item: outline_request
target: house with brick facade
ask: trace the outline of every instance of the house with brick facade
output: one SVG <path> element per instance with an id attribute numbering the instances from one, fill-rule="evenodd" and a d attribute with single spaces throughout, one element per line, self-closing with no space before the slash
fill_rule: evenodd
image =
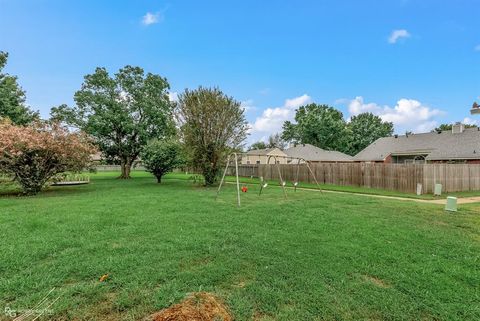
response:
<path id="1" fill-rule="evenodd" d="M 404 164 L 407 163 L 465 163 L 480 164 L 480 128 L 467 128 L 462 124 L 458 123 L 453 125 L 451 131 L 439 131 L 427 133 L 405 135 L 380 138 L 359 153 L 354 157 L 354 161 L 359 162 L 371 162 L 394 163 Z"/>

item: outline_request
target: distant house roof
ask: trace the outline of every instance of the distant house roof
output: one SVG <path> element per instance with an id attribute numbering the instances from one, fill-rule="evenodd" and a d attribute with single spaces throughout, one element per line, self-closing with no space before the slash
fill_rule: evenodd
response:
<path id="1" fill-rule="evenodd" d="M 246 154 L 249 155 L 264 156 L 269 155 L 273 152 L 276 152 L 273 154 L 278 155 L 284 155 L 284 152 L 278 148 L 269 148 L 265 149 L 256 149 L 248 151 Z"/>
<path id="2" fill-rule="evenodd" d="M 100 152 L 98 152 L 92 155 L 91 156 L 92 161 L 98 161 L 102 160 L 102 153 Z"/>
<path id="3" fill-rule="evenodd" d="M 337 151 L 328 151 L 309 144 L 300 144 L 293 147 L 286 149 L 285 152 L 289 157 L 296 158 L 302 158 L 307 161 L 332 162 L 349 162 L 353 161 L 353 157 Z"/>
<path id="4" fill-rule="evenodd" d="M 388 156 L 413 155 L 427 155 L 425 159 L 433 161 L 438 160 L 480 159 L 480 129 L 476 128 L 469 128 L 456 133 L 449 131 L 417 134 L 380 138 L 359 153 L 354 158 L 355 161 L 384 161 Z"/>

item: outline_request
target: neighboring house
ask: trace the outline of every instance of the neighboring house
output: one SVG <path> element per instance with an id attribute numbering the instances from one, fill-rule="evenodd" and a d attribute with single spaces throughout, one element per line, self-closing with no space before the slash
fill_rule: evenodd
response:
<path id="1" fill-rule="evenodd" d="M 282 150 L 278 148 L 269 148 L 267 149 L 258 149 L 249 151 L 242 157 L 241 164 L 267 164 L 268 158 L 271 156 L 279 156 L 276 160 L 278 164 L 287 164 L 286 154 Z M 274 164 L 276 158 L 272 157 L 270 159 L 270 164 Z"/>
<path id="2" fill-rule="evenodd" d="M 354 157 L 354 161 L 365 162 L 406 163 L 444 162 L 455 163 L 475 163 L 480 164 L 480 128 L 470 128 L 466 129 L 463 124 L 458 123 L 453 126 L 451 131 L 437 132 L 388 137 L 378 139 Z"/>
<path id="3" fill-rule="evenodd" d="M 289 163 L 296 164 L 298 159 L 303 159 L 309 162 L 336 163 L 342 162 L 353 162 L 353 157 L 343 153 L 336 151 L 328 151 L 309 144 L 299 144 L 284 151 L 292 159 L 289 159 Z"/>
<path id="4" fill-rule="evenodd" d="M 103 160 L 102 153 L 100 152 L 98 152 L 96 153 L 92 155 L 91 154 L 91 159 L 94 164 L 100 164 Z"/>
<path id="5" fill-rule="evenodd" d="M 116 162 L 110 162 L 105 158 L 103 156 L 102 152 L 98 152 L 96 153 L 91 155 L 91 158 L 93 165 L 117 165 L 120 163 Z M 140 157 L 136 157 L 138 158 L 133 162 L 133 167 L 142 166 L 142 165 Z"/>

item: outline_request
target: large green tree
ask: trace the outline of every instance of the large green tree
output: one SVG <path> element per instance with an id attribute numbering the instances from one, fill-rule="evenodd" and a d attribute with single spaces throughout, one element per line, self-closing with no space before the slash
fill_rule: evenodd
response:
<path id="1" fill-rule="evenodd" d="M 351 155 L 355 155 L 362 150 L 378 139 L 378 138 L 391 136 L 393 133 L 393 123 L 389 122 L 384 122 L 380 117 L 370 113 L 363 113 L 352 117 L 350 122 L 347 124 L 348 134 L 348 143 L 346 152 L 347 152 Z"/>
<path id="2" fill-rule="evenodd" d="M 174 132 L 173 111 L 173 105 L 169 100 L 168 93 L 169 85 L 166 79 L 160 76 L 150 73 L 145 74 L 143 69 L 139 67 L 126 66 L 111 77 L 105 68 L 97 68 L 93 74 L 86 75 L 81 89 L 75 93 L 74 99 L 76 103 L 76 107 L 70 107 L 63 105 L 52 109 L 52 119 L 62 120 L 71 125 L 79 128 L 93 136 L 101 151 L 108 158 L 120 162 L 122 172 L 120 178 L 130 178 L 130 172 L 132 164 L 138 157 L 143 147 L 152 139 L 170 136 Z"/>
<path id="3" fill-rule="evenodd" d="M 232 150 L 237 149 L 241 146 L 247 135 L 248 125 L 244 115 L 244 109 L 238 101 L 231 97 L 226 95 L 217 88 L 205 88 L 201 87 L 195 90 L 187 90 L 179 96 L 176 113 L 180 127 L 183 140 L 190 154 L 193 165 L 201 170 L 204 176 L 206 185 L 212 185 L 215 181 L 219 172 L 220 167 L 228 152 Z"/>
<path id="4" fill-rule="evenodd" d="M 296 124 L 289 121 L 284 122 L 282 137 L 284 140 L 296 143 L 309 144 L 328 150 L 346 151 L 347 147 L 347 131 L 346 124 L 341 111 L 327 105 L 320 105 L 313 103 L 300 107 L 296 112 L 295 118 Z"/>
<path id="5" fill-rule="evenodd" d="M 25 93 L 19 85 L 17 81 L 17 77 L 8 74 L 3 71 L 8 59 L 8 53 L 0 51 L 0 118 L 9 118 L 12 123 L 19 125 L 25 125 L 39 118 L 38 112 L 34 112 L 27 107 L 25 103 Z"/>

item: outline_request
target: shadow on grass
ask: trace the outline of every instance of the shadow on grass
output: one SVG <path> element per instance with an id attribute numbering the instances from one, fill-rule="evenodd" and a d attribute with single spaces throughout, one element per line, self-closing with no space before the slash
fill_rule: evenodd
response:
<path id="1" fill-rule="evenodd" d="M 92 192 L 92 189 L 85 188 L 89 185 L 77 186 L 45 187 L 41 192 L 36 195 L 24 195 L 21 189 L 18 185 L 11 188 L 5 188 L 5 186 L 0 188 L 0 198 L 33 198 L 41 196 L 44 197 L 49 197 L 69 195 Z"/>

